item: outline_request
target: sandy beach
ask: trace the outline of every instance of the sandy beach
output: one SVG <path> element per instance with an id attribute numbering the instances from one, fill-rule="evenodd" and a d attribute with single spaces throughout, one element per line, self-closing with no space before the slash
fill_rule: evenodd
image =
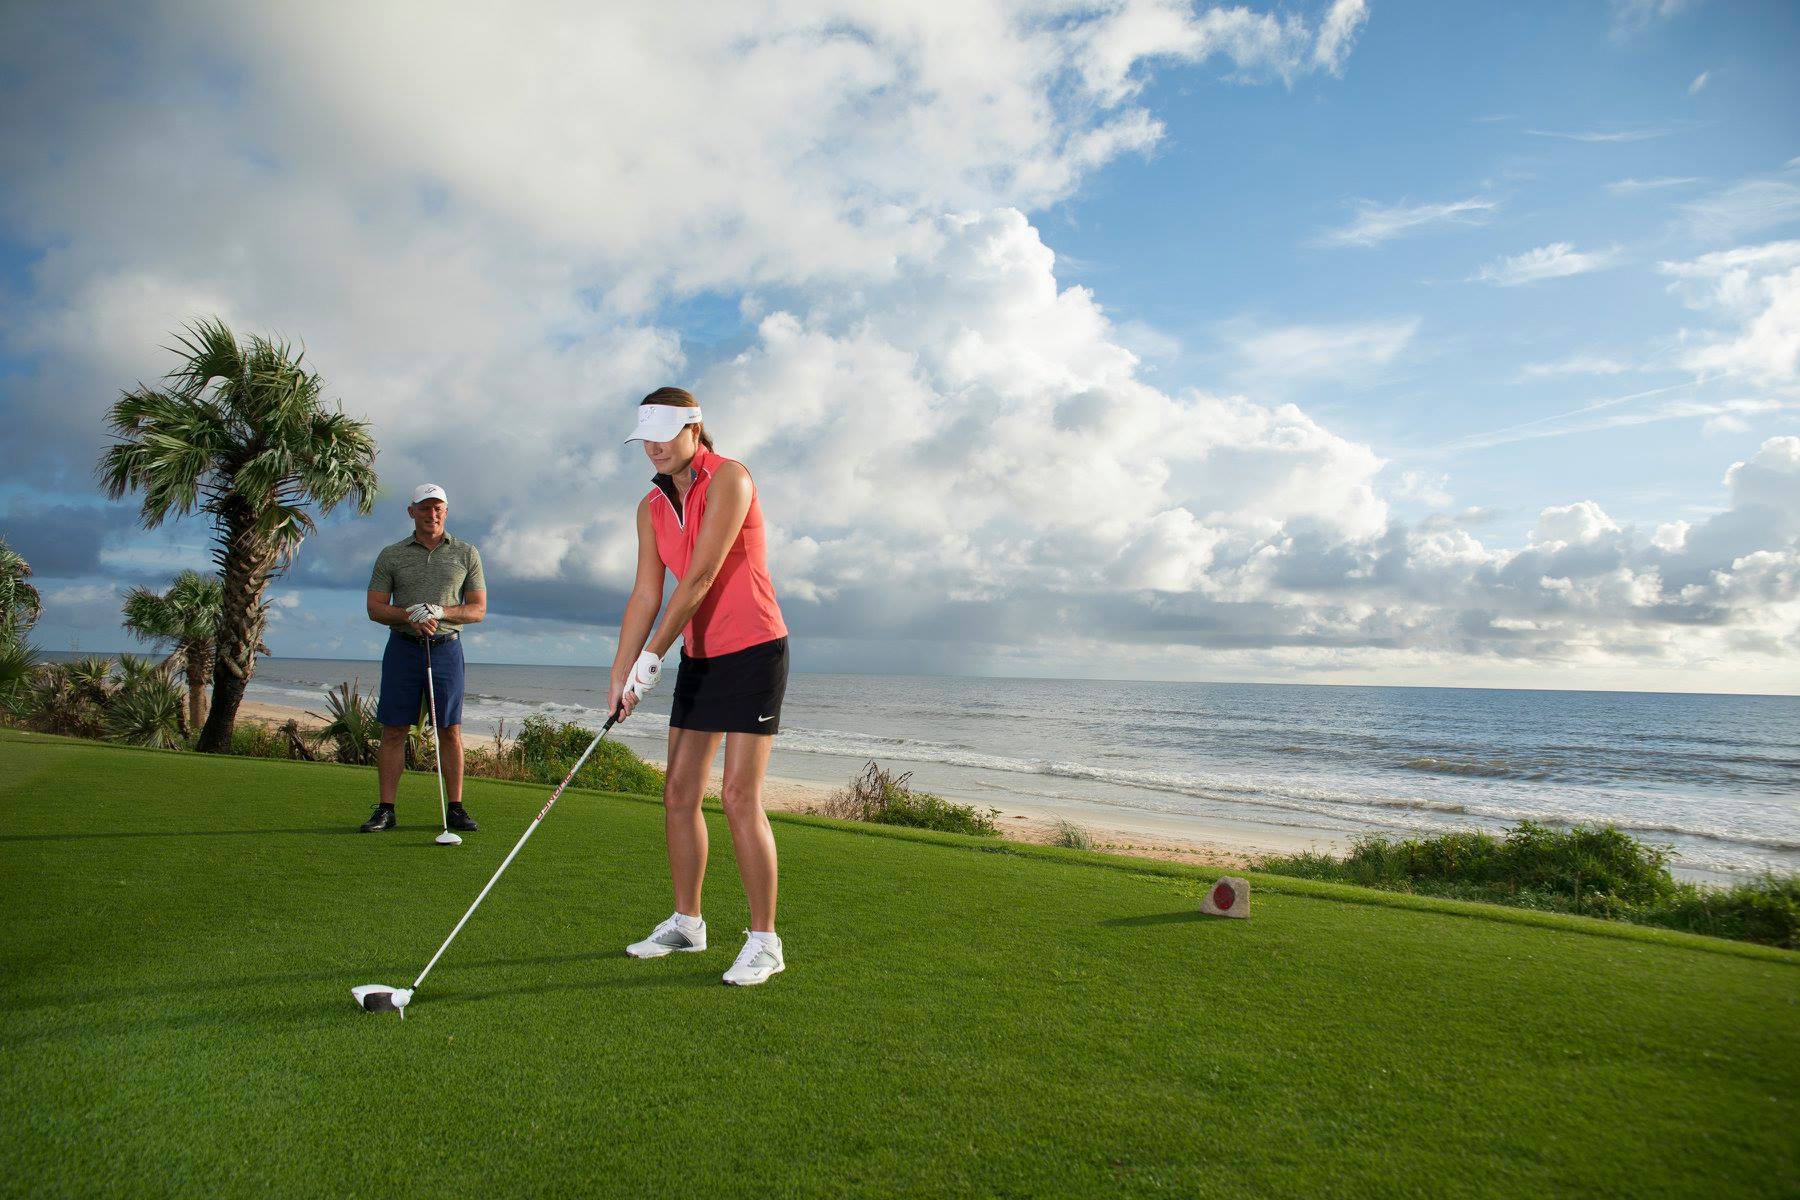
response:
<path id="1" fill-rule="evenodd" d="M 1086 831 L 1097 851 L 1245 870 L 1266 855 L 1310 848 L 1335 848 L 1329 841 L 1297 835 L 1284 836 L 1258 827 L 1206 823 L 1192 817 L 1072 803 L 1053 806 L 1013 802 L 1005 806 L 961 796 L 949 796 L 954 800 L 1000 809 L 996 820 L 1002 836 L 1012 841 L 1045 844 L 1055 841 L 1062 821 L 1069 821 Z M 804 813 L 815 810 L 834 792 L 833 785 L 771 774 L 765 778 L 764 803 L 768 811 Z M 240 705 L 239 718 L 277 725 L 296 720 L 302 729 L 317 729 L 322 723 L 317 715 L 296 707 L 246 700 Z M 708 789 L 716 793 L 722 784 L 722 775 L 716 769 Z M 642 756 L 660 768 L 666 764 L 656 755 Z M 471 746 L 483 740 L 472 737 Z"/>

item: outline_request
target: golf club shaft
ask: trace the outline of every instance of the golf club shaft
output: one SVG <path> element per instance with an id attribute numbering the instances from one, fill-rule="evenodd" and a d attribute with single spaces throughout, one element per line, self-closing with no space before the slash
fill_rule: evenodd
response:
<path id="1" fill-rule="evenodd" d="M 589 744 L 566 777 L 553 793 L 549 800 L 506 857 L 412 985 L 415 992 L 476 909 L 528 840 L 592 753 L 617 721 L 617 714 L 607 720 L 603 728 Z"/>
<path id="2" fill-rule="evenodd" d="M 441 821 L 444 830 L 448 833 L 447 818 L 447 802 L 442 767 L 440 737 L 435 708 L 435 692 L 430 651 L 431 643 L 429 634 L 425 640 L 425 654 L 427 670 L 428 700 L 428 708 L 440 796 Z"/>

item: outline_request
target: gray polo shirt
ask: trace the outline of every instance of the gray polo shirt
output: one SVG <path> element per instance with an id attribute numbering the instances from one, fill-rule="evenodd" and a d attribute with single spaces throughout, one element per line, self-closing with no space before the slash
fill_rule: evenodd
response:
<path id="1" fill-rule="evenodd" d="M 485 581 L 479 552 L 474 545 L 447 534 L 435 549 L 428 549 L 412 536 L 387 546 L 378 555 L 368 587 L 369 591 L 392 596 L 391 603 L 403 608 L 419 603 L 433 603 L 446 607 L 462 603 L 468 591 L 486 592 Z M 456 622 L 445 620 L 439 624 L 446 631 L 460 628 Z"/>

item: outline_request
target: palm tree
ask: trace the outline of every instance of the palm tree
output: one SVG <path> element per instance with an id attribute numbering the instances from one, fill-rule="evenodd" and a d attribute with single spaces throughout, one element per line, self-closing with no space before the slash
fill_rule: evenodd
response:
<path id="1" fill-rule="evenodd" d="M 21 713 L 20 704 L 38 665 L 37 650 L 26 641 L 26 635 L 41 614 L 41 599 L 35 587 L 27 582 L 32 573 L 31 566 L 0 537 L 0 711 L 15 716 Z"/>
<path id="2" fill-rule="evenodd" d="M 26 581 L 33 574 L 30 565 L 4 539 L 0 537 L 0 646 L 20 643 L 41 614 L 41 598 L 36 588 Z"/>
<path id="3" fill-rule="evenodd" d="M 124 393 L 108 412 L 108 421 L 118 440 L 103 453 L 97 470 L 111 499 L 142 491 L 141 521 L 147 529 L 198 510 L 212 518 L 222 592 L 214 665 L 212 708 L 195 748 L 208 752 L 228 752 L 238 707 L 254 669 L 268 607 L 264 597 L 269 580 L 287 567 L 304 538 L 316 527 L 307 505 L 328 513 L 354 493 L 361 515 L 372 512 L 377 481 L 374 464 L 377 448 L 366 423 L 325 408 L 320 377 L 302 367 L 303 355 L 286 343 L 254 335 L 242 343 L 221 320 L 197 322 L 175 338 L 184 361 L 167 376 L 163 390 L 143 386 Z"/>
<path id="4" fill-rule="evenodd" d="M 210 681 L 223 592 L 221 581 L 215 576 L 206 576 L 192 570 L 184 570 L 177 575 L 168 591 L 160 594 L 144 587 L 133 587 L 126 595 L 123 607 L 124 627 L 141 640 L 156 643 L 171 652 L 163 665 L 164 675 L 172 675 L 177 662 L 187 682 L 187 719 L 189 728 L 199 730 L 207 719 L 206 684 Z"/>

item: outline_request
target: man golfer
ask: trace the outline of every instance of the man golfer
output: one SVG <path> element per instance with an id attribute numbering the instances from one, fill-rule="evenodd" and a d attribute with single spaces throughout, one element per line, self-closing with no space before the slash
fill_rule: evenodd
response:
<path id="1" fill-rule="evenodd" d="M 627 441 L 640 441 L 655 470 L 651 489 L 637 507 L 638 557 L 635 583 L 624 611 L 609 689 L 609 711 L 630 714 L 661 674 L 662 660 L 680 634 L 683 644 L 670 715 L 664 804 L 667 847 L 676 911 L 626 952 L 644 959 L 707 948 L 700 898 L 709 843 L 700 803 L 722 738 L 725 752 L 722 801 L 752 919 L 747 941 L 723 979 L 730 984 L 755 986 L 786 967 L 783 946 L 775 931 L 777 880 L 776 845 L 760 798 L 788 675 L 787 631 L 766 566 L 764 521 L 751 475 L 740 463 L 715 453 L 696 399 L 681 388 L 661 388 L 639 403 L 637 429 Z M 662 608 L 665 569 L 679 581 L 667 608 Z"/>
<path id="2" fill-rule="evenodd" d="M 447 795 L 447 820 L 450 830 L 475 831 L 478 826 L 462 804 L 464 764 L 460 719 L 464 692 L 464 656 L 460 641 L 460 627 L 484 620 L 486 608 L 485 580 L 477 547 L 446 533 L 447 497 L 441 485 L 425 483 L 414 490 L 407 511 L 415 524 L 411 536 L 384 548 L 377 557 L 366 595 L 368 618 L 391 629 L 383 658 L 377 716 L 383 730 L 378 762 L 379 806 L 360 830 L 372 833 L 397 828 L 394 804 L 404 764 L 407 734 L 425 707 L 427 648 L 436 706 L 436 728 Z"/>

